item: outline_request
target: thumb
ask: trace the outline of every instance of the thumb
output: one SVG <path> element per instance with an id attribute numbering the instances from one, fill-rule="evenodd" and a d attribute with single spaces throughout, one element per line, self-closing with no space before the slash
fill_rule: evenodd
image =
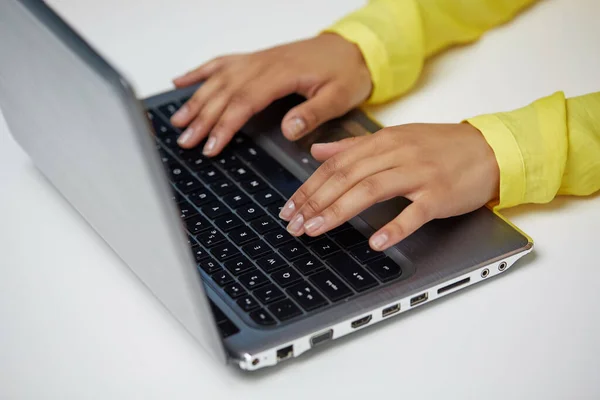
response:
<path id="1" fill-rule="evenodd" d="M 341 116 L 350 110 L 352 106 L 346 97 L 333 85 L 323 87 L 311 98 L 290 110 L 283 119 L 282 124 L 282 130 L 285 137 L 290 140 L 297 140 L 327 121 Z"/>
<path id="2" fill-rule="evenodd" d="M 348 149 L 361 142 L 367 138 L 365 135 L 360 137 L 351 137 L 340 140 L 335 142 L 325 143 L 316 143 L 312 145 L 311 149 L 311 153 L 314 158 L 319 162 L 323 162 L 333 156 Z"/>

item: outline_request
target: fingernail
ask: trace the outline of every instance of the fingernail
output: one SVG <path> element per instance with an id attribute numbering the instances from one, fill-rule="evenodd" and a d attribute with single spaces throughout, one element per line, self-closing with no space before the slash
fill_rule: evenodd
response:
<path id="1" fill-rule="evenodd" d="M 192 136 L 194 131 L 193 128 L 189 127 L 178 137 L 177 141 L 179 145 L 183 145 L 187 143 Z"/>
<path id="2" fill-rule="evenodd" d="M 315 232 L 318 229 L 323 225 L 325 221 L 323 217 L 322 216 L 318 216 L 313 218 L 306 222 L 304 226 L 305 231 L 309 233 Z"/>
<path id="3" fill-rule="evenodd" d="M 378 233 L 380 234 L 376 234 L 371 240 L 371 243 L 374 249 L 382 249 L 388 240 L 388 236 L 384 233 Z"/>
<path id="4" fill-rule="evenodd" d="M 217 141 L 216 138 L 211 136 L 212 137 L 209 137 L 204 147 L 203 152 L 204 155 L 208 155 L 212 153 L 215 147 Z"/>
<path id="5" fill-rule="evenodd" d="M 294 202 L 290 198 L 283 207 L 280 212 L 279 217 L 280 218 L 287 221 L 293 214 L 295 210 L 295 206 Z"/>
<path id="6" fill-rule="evenodd" d="M 181 119 L 188 115 L 189 109 L 189 108 L 186 103 L 176 112 L 175 112 L 171 118 L 172 121 L 176 121 Z"/>
<path id="7" fill-rule="evenodd" d="M 304 221 L 302 214 L 299 214 L 288 224 L 287 229 L 288 231 L 293 234 L 297 234 L 301 232 L 300 231 L 303 225 Z"/>
<path id="8" fill-rule="evenodd" d="M 289 136 L 294 137 L 296 137 L 302 133 L 303 133 L 306 128 L 306 124 L 303 118 L 298 117 L 294 117 L 287 122 L 285 127 L 287 132 Z"/>

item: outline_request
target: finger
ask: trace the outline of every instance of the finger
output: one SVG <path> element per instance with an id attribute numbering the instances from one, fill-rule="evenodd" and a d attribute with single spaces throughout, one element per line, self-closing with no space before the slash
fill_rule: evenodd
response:
<path id="1" fill-rule="evenodd" d="M 363 141 L 368 136 L 361 136 L 359 137 L 351 137 L 334 142 L 326 143 L 316 143 L 311 146 L 311 153 L 314 158 L 319 162 L 323 162 L 338 153 L 344 151 L 357 144 Z"/>
<path id="2" fill-rule="evenodd" d="M 227 144 L 236 133 L 257 113 L 261 111 L 274 101 L 287 95 L 294 92 L 296 88 L 296 81 L 288 73 L 282 74 L 278 77 L 267 71 L 260 78 L 256 78 L 237 90 L 230 98 L 226 108 L 215 125 L 211 133 L 204 152 L 206 155 L 213 156 L 219 153 Z"/>
<path id="3" fill-rule="evenodd" d="M 362 180 L 345 193 L 329 206 L 316 216 L 306 221 L 299 231 L 290 233 L 296 235 L 305 233 L 311 236 L 317 236 L 330 230 L 342 224 L 374 204 L 387 199 L 410 192 L 416 185 L 416 178 L 412 175 L 403 173 L 402 168 L 393 168 L 368 177 Z M 395 182 L 391 186 L 389 182 Z"/>
<path id="4" fill-rule="evenodd" d="M 393 151 L 386 154 L 368 157 L 360 160 L 336 172 L 317 189 L 304 203 L 298 210 L 297 215 L 301 215 L 303 220 L 307 221 L 323 212 L 326 208 L 331 206 L 334 202 L 357 185 L 363 186 L 371 182 L 369 178 L 386 170 L 391 169 L 397 166 L 397 156 Z M 387 187 L 396 187 L 398 179 L 390 180 L 382 183 Z"/>
<path id="5" fill-rule="evenodd" d="M 341 90 L 332 85 L 326 85 L 311 98 L 288 111 L 282 121 L 282 131 L 285 137 L 291 140 L 297 140 L 327 121 L 345 114 L 353 105 L 349 103 L 348 96 L 344 96 Z"/>
<path id="6" fill-rule="evenodd" d="M 377 251 L 382 251 L 401 241 L 413 233 L 422 226 L 433 219 L 434 211 L 426 202 L 415 201 L 403 210 L 397 217 L 371 236 L 369 241 L 371 248 Z"/>
<path id="7" fill-rule="evenodd" d="M 174 126 L 179 127 L 188 126 L 193 119 L 196 118 L 201 109 L 206 105 L 209 100 L 212 101 L 215 96 L 224 89 L 225 83 L 224 79 L 219 76 L 214 76 L 201 86 L 193 95 L 171 118 L 171 122 Z"/>
<path id="8" fill-rule="evenodd" d="M 291 197 L 282 209 L 279 218 L 290 222 L 297 212 L 312 195 L 326 181 L 336 172 L 352 164 L 361 159 L 380 153 L 382 151 L 377 148 L 378 138 L 372 136 L 363 140 L 361 146 L 353 146 L 344 151 L 334 155 L 325 161 L 301 186 Z M 385 149 L 385 146 L 380 147 Z"/>
<path id="9" fill-rule="evenodd" d="M 175 78 L 173 82 L 177 88 L 188 86 L 198 83 L 205 80 L 216 72 L 221 68 L 224 63 L 225 58 L 216 58 L 204 64 L 193 70 L 188 72 L 181 76 Z"/>
<path id="10" fill-rule="evenodd" d="M 207 104 L 202 109 L 196 118 L 190 124 L 178 139 L 178 143 L 181 147 L 189 149 L 198 145 L 208 134 L 226 107 L 229 99 L 227 94 L 223 93 Z M 210 147 L 208 141 L 206 145 Z"/>

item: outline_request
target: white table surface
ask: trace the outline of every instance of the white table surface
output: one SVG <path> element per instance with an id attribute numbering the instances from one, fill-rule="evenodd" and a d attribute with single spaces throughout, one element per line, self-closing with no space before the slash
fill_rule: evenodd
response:
<path id="1" fill-rule="evenodd" d="M 600 224 L 600 196 L 585 199 L 561 198 L 546 206 L 529 206 L 507 211 L 506 215 L 536 240 L 535 252 L 504 276 L 408 313 L 389 323 L 363 331 L 327 349 L 310 353 L 279 368 L 248 375 L 214 363 L 146 290 L 91 229 L 40 175 L 9 135 L 3 119 L 0 123 L 0 399 L 164 399 L 279 398 L 288 399 L 399 398 L 600 399 L 600 264 L 597 247 Z M 478 43 L 448 52 L 430 63 L 417 90 L 393 104 L 374 110 L 376 116 L 387 125 L 409 122 L 453 122 L 478 113 L 513 109 L 560 89 L 570 96 L 600 90 L 600 3 L 596 0 L 547 0 L 510 24 L 490 32 Z M 142 97 L 170 87 L 171 77 L 217 54 L 256 49 L 312 34 L 363 2 L 359 0 L 307 0 L 290 2 L 278 0 L 161 1 L 155 0 L 51 0 L 58 11 L 132 80 Z"/>

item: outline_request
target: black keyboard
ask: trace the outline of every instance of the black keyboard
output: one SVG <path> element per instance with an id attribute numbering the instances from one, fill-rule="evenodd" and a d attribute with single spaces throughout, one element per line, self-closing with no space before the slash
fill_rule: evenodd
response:
<path id="1" fill-rule="evenodd" d="M 296 239 L 285 230 L 285 222 L 277 217 L 285 201 L 300 187 L 301 182 L 259 147 L 246 135 L 239 133 L 221 154 L 211 159 L 202 156 L 202 145 L 192 150 L 181 149 L 176 142 L 179 132 L 167 120 L 182 103 L 171 102 L 148 110 L 148 115 L 157 135 L 157 148 L 173 187 L 173 200 L 178 204 L 191 249 L 203 279 L 212 282 L 216 290 L 260 326 L 274 326 L 297 319 L 401 277 L 402 269 L 383 253 L 371 250 L 366 237 L 347 223 L 317 238 L 305 236 Z M 223 318 L 224 314 L 217 307 L 221 331 L 231 335 L 237 328 Z"/>

